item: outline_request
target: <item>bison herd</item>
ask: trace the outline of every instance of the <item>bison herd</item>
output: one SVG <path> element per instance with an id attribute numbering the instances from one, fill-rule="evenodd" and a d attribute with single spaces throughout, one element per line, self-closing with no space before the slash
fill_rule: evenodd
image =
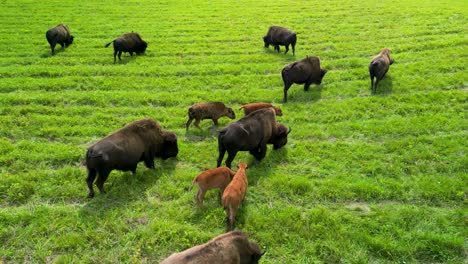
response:
<path id="1" fill-rule="evenodd" d="M 227 229 L 233 230 L 237 211 L 246 194 L 248 185 L 247 164 L 240 162 L 237 167 L 237 172 L 231 169 L 232 162 L 239 151 L 248 151 L 259 162 L 265 157 L 268 143 L 276 150 L 286 145 L 291 130 L 277 121 L 275 117 L 283 115 L 281 108 L 268 103 L 256 102 L 243 105 L 240 109 L 244 111 L 245 116 L 218 131 L 218 149 L 217 168 L 209 169 L 200 173 L 193 179 L 191 188 L 195 185 L 199 186 L 195 200 L 201 207 L 205 193 L 210 189 L 219 188 L 223 207 L 226 213 Z M 86 182 L 89 189 L 88 198 L 94 197 L 93 182 L 97 186 L 100 192 L 104 193 L 104 184 L 112 170 L 129 171 L 135 174 L 139 162 L 143 162 L 146 167 L 152 169 L 156 157 L 167 159 L 178 155 L 177 137 L 175 133 L 165 130 L 153 119 L 147 118 L 130 123 L 100 140 L 88 148 L 85 158 L 85 163 L 88 173 Z M 257 244 L 249 241 L 246 235 L 238 229 L 221 235 L 204 244 L 173 254 L 161 263 L 257 263 L 264 253 Z M 320 84 L 328 70 L 320 67 L 320 59 L 316 56 L 308 56 L 303 59 L 285 66 L 281 72 L 284 88 L 283 102 L 287 103 L 287 91 L 294 84 L 304 84 L 304 90 L 308 91 L 311 84 Z M 188 119 L 185 125 L 187 131 L 191 123 L 195 120 L 194 126 L 198 128 L 201 120 L 211 119 L 216 127 L 220 117 L 236 118 L 233 109 L 220 102 L 196 103 L 188 108 Z M 272 45 L 276 51 L 280 53 L 280 46 L 285 46 L 285 55 L 289 50 L 290 45 L 294 56 L 297 37 L 293 31 L 279 26 L 271 26 L 263 39 L 265 49 Z M 123 35 L 106 44 L 107 48 L 113 42 L 115 64 L 117 55 L 120 61 L 122 52 L 141 54 L 145 52 L 148 45 L 138 33 L 131 32 Z M 390 50 L 385 48 L 377 56 L 373 57 L 368 67 L 371 80 L 371 91 L 375 93 L 378 85 L 385 75 L 394 61 L 390 56 Z M 60 24 L 45 33 L 53 55 L 56 44 L 66 47 L 73 43 L 74 38 L 66 24 Z M 225 162 L 226 167 L 220 167 L 226 152 L 228 156 Z"/>

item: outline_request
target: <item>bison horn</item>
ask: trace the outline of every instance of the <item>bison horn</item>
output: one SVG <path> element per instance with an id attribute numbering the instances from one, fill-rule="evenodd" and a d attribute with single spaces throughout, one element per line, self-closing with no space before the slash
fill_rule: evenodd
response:
<path id="1" fill-rule="evenodd" d="M 291 128 L 289 126 L 287 134 L 289 134 L 291 132 Z"/>

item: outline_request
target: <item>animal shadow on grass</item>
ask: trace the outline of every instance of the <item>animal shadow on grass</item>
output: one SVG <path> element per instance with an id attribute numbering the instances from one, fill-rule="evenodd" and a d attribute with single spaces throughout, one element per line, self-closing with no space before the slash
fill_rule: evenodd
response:
<path id="1" fill-rule="evenodd" d="M 218 131 L 222 129 L 223 126 L 215 127 L 217 126 L 210 126 L 209 128 L 205 130 L 203 129 L 199 129 L 195 127 L 194 128 L 190 127 L 188 131 L 186 131 L 185 135 L 187 139 L 188 140 L 192 142 L 198 142 L 206 140 L 208 138 L 217 138 L 219 133 Z"/>
<path id="2" fill-rule="evenodd" d="M 288 91 L 288 103 L 291 99 L 291 102 L 298 102 L 307 103 L 316 102 L 320 100 L 323 87 L 324 86 L 320 85 L 311 84 L 308 91 L 304 91 L 303 86 L 303 85 L 299 86 L 301 85 L 294 84 Z M 300 87 L 302 88 L 300 89 L 296 89 Z"/>
<path id="3" fill-rule="evenodd" d="M 103 214 L 107 211 L 116 208 L 124 207 L 134 201 L 145 199 L 145 190 L 146 190 L 157 184 L 160 177 L 163 173 L 166 174 L 173 175 L 174 173 L 177 162 L 177 158 L 171 158 L 167 160 L 155 159 L 155 169 L 149 169 L 144 166 L 143 163 L 140 163 L 134 176 L 131 172 L 123 172 L 115 170 L 112 171 L 104 185 L 105 193 L 101 193 L 97 190 L 95 197 L 89 200 L 86 205 L 82 208 L 81 213 L 88 216 Z"/>
<path id="4" fill-rule="evenodd" d="M 393 85 L 392 81 L 392 77 L 390 75 L 386 75 L 379 83 L 379 84 L 375 93 L 371 91 L 372 95 L 390 95 L 392 92 Z M 370 85 L 369 86 L 370 88 Z"/>
<path id="5" fill-rule="evenodd" d="M 48 48 L 47 52 L 42 53 L 40 56 L 42 58 L 47 58 L 56 56 L 65 51 L 65 48 L 63 48 L 59 45 L 57 45 L 54 51 L 54 54 L 52 54 L 50 47 Z"/>
<path id="6" fill-rule="evenodd" d="M 258 162 L 255 158 L 251 157 L 251 160 L 248 165 L 249 169 L 247 170 L 248 184 L 249 186 L 253 186 L 257 185 L 259 179 L 261 178 L 268 177 L 271 171 L 275 169 L 283 160 L 287 158 L 287 151 L 288 143 L 285 146 L 277 150 L 273 150 L 273 146 L 269 145 L 267 155 L 262 161 Z"/>
<path id="7" fill-rule="evenodd" d="M 121 57 L 121 59 L 120 61 L 117 55 L 115 64 L 117 65 L 122 64 L 124 65 L 135 60 L 137 56 L 143 56 L 141 55 L 135 55 L 131 56 L 128 54 L 123 53 Z"/>

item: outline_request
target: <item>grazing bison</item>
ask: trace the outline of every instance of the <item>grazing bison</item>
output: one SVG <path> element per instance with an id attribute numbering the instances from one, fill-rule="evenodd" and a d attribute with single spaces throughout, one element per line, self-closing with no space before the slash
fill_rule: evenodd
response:
<path id="1" fill-rule="evenodd" d="M 146 167 L 150 168 L 154 168 L 154 157 L 160 157 L 164 159 L 175 157 L 178 153 L 177 138 L 175 134 L 171 132 L 162 130 L 160 125 L 150 118 L 131 122 L 124 127 L 109 135 L 89 147 L 86 154 L 86 165 L 88 172 L 88 176 L 86 180 L 89 189 L 89 193 L 88 197 L 92 198 L 94 196 L 93 183 L 98 174 L 98 178 L 96 184 L 102 194 L 104 192 L 103 185 L 112 170 L 131 171 L 135 174 L 138 162 L 143 161 Z"/>
<path id="2" fill-rule="evenodd" d="M 223 207 L 226 212 L 226 216 L 229 226 L 229 230 L 233 230 L 235 218 L 239 207 L 245 196 L 247 190 L 248 184 L 246 173 L 247 165 L 243 162 L 238 164 L 238 170 L 229 184 L 225 189 L 223 193 L 222 198 Z"/>
<path id="3" fill-rule="evenodd" d="M 296 37 L 296 33 L 293 32 L 285 28 L 277 26 L 271 26 L 268 31 L 266 36 L 263 37 L 264 43 L 265 48 L 268 48 L 270 44 L 271 45 L 275 47 L 273 48 L 279 52 L 280 52 L 280 45 L 285 46 L 286 49 L 285 54 L 289 51 L 289 44 L 291 44 L 293 56 L 295 52 L 295 46 L 297 38 Z"/>
<path id="4" fill-rule="evenodd" d="M 231 181 L 236 172 L 226 167 L 220 167 L 218 168 L 210 169 L 203 172 L 197 175 L 192 182 L 190 189 L 196 184 L 198 185 L 198 192 L 196 198 L 198 205 L 202 205 L 204 196 L 207 191 L 215 188 L 219 188 L 221 192 L 220 191 L 221 196 L 223 192 L 226 187 Z"/>
<path id="5" fill-rule="evenodd" d="M 308 56 L 301 60 L 288 65 L 283 68 L 282 73 L 282 77 L 284 84 L 284 93 L 283 102 L 286 103 L 287 101 L 287 92 L 293 83 L 304 84 L 304 91 L 309 91 L 309 86 L 313 83 L 320 84 L 324 76 L 327 72 L 327 70 L 320 67 L 320 61 L 319 57 L 314 56 L 310 57 Z"/>
<path id="6" fill-rule="evenodd" d="M 67 47 L 71 44 L 72 44 L 74 38 L 71 34 L 69 29 L 67 25 L 63 24 L 60 24 L 55 27 L 50 29 L 46 32 L 46 37 L 51 48 L 52 55 L 53 53 L 54 55 L 54 51 L 56 44 L 60 44 L 62 48 Z"/>
<path id="7" fill-rule="evenodd" d="M 287 131 L 284 126 L 276 122 L 275 112 L 273 108 L 268 108 L 255 111 L 237 121 L 230 124 L 223 129 L 219 131 L 218 140 L 218 144 L 219 156 L 217 162 L 217 167 L 220 166 L 226 151 L 228 152 L 228 157 L 226 161 L 226 166 L 230 168 L 232 162 L 238 151 L 248 151 L 259 161 L 265 157 L 267 149 L 267 144 L 273 144 L 275 149 L 281 148 L 283 146 L 287 143 L 287 137 L 290 131 Z"/>
<path id="8" fill-rule="evenodd" d="M 117 38 L 111 42 L 105 45 L 105 47 L 107 47 L 112 43 L 113 43 L 114 51 L 114 63 L 116 63 L 116 56 L 118 52 L 118 56 L 120 62 L 121 56 L 122 52 L 129 52 L 132 57 L 134 52 L 139 55 L 145 52 L 146 49 L 148 45 L 148 43 L 142 40 L 141 36 L 137 33 L 131 32 L 132 33 L 127 33 L 122 36 Z"/>
<path id="9" fill-rule="evenodd" d="M 187 131 L 193 119 L 195 119 L 194 125 L 198 128 L 200 128 L 199 125 L 200 121 L 206 119 L 212 119 L 215 126 L 218 126 L 218 118 L 225 116 L 233 119 L 235 118 L 235 114 L 232 108 L 226 107 L 224 103 L 220 102 L 209 102 L 205 103 L 198 103 L 193 105 L 189 107 L 188 111 L 188 115 L 189 119 L 186 123 L 186 129 Z"/>
<path id="10" fill-rule="evenodd" d="M 257 244 L 249 241 L 247 235 L 238 230 L 236 230 L 217 236 L 210 241 L 204 244 L 198 245 L 179 253 L 174 253 L 164 260 L 159 264 L 218 264 L 222 263 L 237 264 L 255 264 L 259 263 L 259 260 L 264 254 Z"/>
<path id="11" fill-rule="evenodd" d="M 384 48 L 378 55 L 374 57 L 369 65 L 369 73 L 371 81 L 371 90 L 374 94 L 376 92 L 378 83 L 381 81 L 389 69 L 389 66 L 394 63 L 394 60 L 390 58 L 390 51 L 388 48 Z M 374 83 L 374 77 L 375 79 L 375 86 Z"/>
<path id="12" fill-rule="evenodd" d="M 282 111 L 280 107 L 273 106 L 271 103 L 266 103 L 260 102 L 256 103 L 252 103 L 246 104 L 239 108 L 244 110 L 244 114 L 247 115 L 259 109 L 267 108 L 272 107 L 275 111 L 276 116 L 282 116 Z"/>

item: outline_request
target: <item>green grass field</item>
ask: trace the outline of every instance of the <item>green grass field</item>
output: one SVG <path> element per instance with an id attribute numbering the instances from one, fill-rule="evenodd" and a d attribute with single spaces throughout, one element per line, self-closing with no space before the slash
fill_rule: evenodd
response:
<path id="1" fill-rule="evenodd" d="M 172 253 L 203 243 L 226 231 L 225 215 L 216 191 L 207 192 L 204 208 L 197 208 L 194 201 L 196 190 L 188 191 L 192 178 L 204 169 L 216 167 L 217 133 L 210 120 L 202 121 L 200 130 L 192 127 L 186 133 L 187 107 L 194 103 L 206 101 L 222 101 L 236 110 L 237 119 L 243 115 L 239 107 L 244 103 L 264 101 L 280 106 L 285 114 L 277 120 L 293 129 L 286 147 L 275 152 L 270 145 L 266 158 L 257 165 L 248 153 L 239 153 L 233 163 L 248 162 L 249 186 L 245 201 L 237 218 L 237 226 L 267 251 L 260 263 L 466 263 L 468 252 L 467 163 L 467 123 L 468 1 L 278 1 L 16 1 L 2 0 L 0 4 L 0 202 L 0 263 L 156 263 Z M 156 170 L 150 170 L 140 164 L 136 174 L 113 171 L 106 183 L 107 194 L 98 194 L 91 200 L 87 199 L 86 170 L 82 163 L 88 146 L 127 123 L 145 117 L 151 117 L 178 135 L 179 156 L 165 161 L 156 160 Z M 320 86 L 314 86 L 306 93 L 300 85 L 291 86 L 287 104 L 282 104 L 281 68 L 307 55 L 320 56 L 323 67 L 329 70 Z M 138 31 L 149 44 L 145 55 L 131 57 L 126 52 L 121 63 L 113 64 L 112 47 L 105 49 L 104 45 L 126 32 Z M 295 56 L 263 48 L 263 37 L 270 25 L 282 25 L 299 33 Z M 395 61 L 375 95 L 371 94 L 367 67 L 372 57 L 385 47 L 390 48 Z M 76 39 L 71 46 L 52 57 L 44 32 L 60 23 L 67 23 Z M 220 127 L 233 121 L 222 117 Z"/>

